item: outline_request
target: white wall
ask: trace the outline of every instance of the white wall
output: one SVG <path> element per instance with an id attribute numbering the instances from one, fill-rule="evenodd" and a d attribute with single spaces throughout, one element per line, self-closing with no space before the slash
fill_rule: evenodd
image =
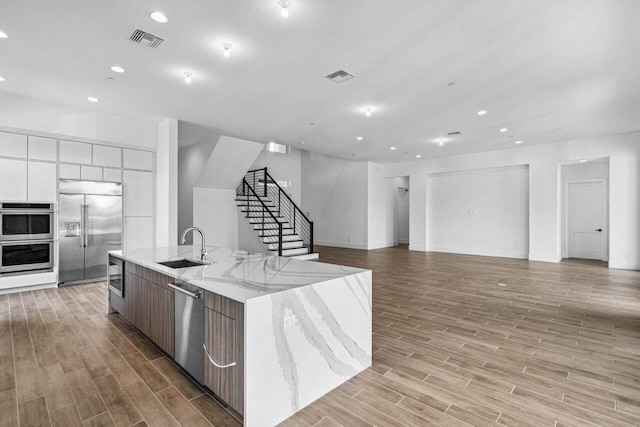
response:
<path id="1" fill-rule="evenodd" d="M 166 119 L 158 124 L 158 147 L 156 155 L 156 245 L 161 247 L 168 246 L 176 246 L 178 238 L 178 197 L 177 193 L 178 177 L 178 124 L 176 119 Z"/>
<path id="2" fill-rule="evenodd" d="M 560 164 L 581 159 L 610 158 L 610 267 L 619 268 L 640 269 L 640 133 L 636 133 L 568 141 L 560 143 L 516 148 L 473 154 L 387 165 L 384 170 L 387 177 L 410 175 L 411 189 L 410 249 L 427 250 L 427 174 L 435 173 L 520 165 L 529 165 L 529 259 L 533 260 L 557 262 L 561 259 Z"/>
<path id="3" fill-rule="evenodd" d="M 206 139 L 199 143 L 184 147 L 178 148 L 178 175 L 177 179 L 178 189 L 178 232 L 179 234 L 186 229 L 194 225 L 193 221 L 194 217 L 194 188 L 209 158 L 217 140 L 218 136 L 213 140 Z M 193 238 L 190 233 L 187 237 L 186 244 L 193 243 Z"/>
<path id="4" fill-rule="evenodd" d="M 367 191 L 368 195 L 367 200 L 367 249 L 373 249 L 393 246 L 397 244 L 396 227 L 394 187 L 394 181 L 385 179 L 384 174 L 384 169 L 382 165 L 371 163 L 367 163 L 368 176 Z"/>
<path id="5" fill-rule="evenodd" d="M 115 145 L 134 146 L 151 149 L 155 149 L 157 145 L 157 122 L 104 113 L 94 110 L 69 106 L 0 92 L 0 127 L 31 131 L 31 135 L 41 131 L 46 134 L 86 139 L 96 142 L 100 141 Z"/>
<path id="6" fill-rule="evenodd" d="M 201 188 L 193 188 L 193 225 L 202 229 L 205 233 L 207 245 L 212 245 L 234 249 L 238 249 L 238 218 L 237 209 L 235 203 L 235 190 L 228 190 Z M 200 245 L 200 235 L 193 238 L 193 244 Z"/>
<path id="7" fill-rule="evenodd" d="M 368 245 L 367 217 L 368 211 L 368 165 L 364 162 L 357 162 L 330 156 L 303 151 L 301 155 L 302 167 L 301 205 L 303 212 L 310 212 L 310 220 L 314 222 L 314 240 L 316 245 L 321 245 L 367 249 Z"/>
<path id="8" fill-rule="evenodd" d="M 289 147 L 288 154 L 273 153 L 266 150 L 261 151 L 254 163 L 250 168 L 250 170 L 260 169 L 266 167 L 270 175 L 277 181 L 287 181 L 291 185 L 282 189 L 291 197 L 294 202 L 300 206 L 301 194 L 301 150 L 293 147 Z"/>
<path id="9" fill-rule="evenodd" d="M 528 258 L 528 167 L 524 166 L 509 167 L 434 174 L 428 176 L 427 189 L 428 200 L 427 207 L 427 250 L 432 251 L 516 258 Z"/>

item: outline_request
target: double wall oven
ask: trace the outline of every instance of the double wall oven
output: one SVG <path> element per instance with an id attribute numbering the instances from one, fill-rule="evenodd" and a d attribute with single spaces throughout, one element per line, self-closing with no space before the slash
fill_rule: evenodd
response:
<path id="1" fill-rule="evenodd" d="M 45 203 L 1 202 L 0 207 L 0 274 L 12 274 L 34 272 L 52 271 L 54 263 L 54 204 Z"/>

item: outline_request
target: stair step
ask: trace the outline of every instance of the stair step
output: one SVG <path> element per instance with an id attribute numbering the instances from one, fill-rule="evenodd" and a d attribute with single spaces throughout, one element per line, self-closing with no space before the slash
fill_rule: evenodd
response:
<path id="1" fill-rule="evenodd" d="M 282 246 L 284 251 L 284 249 L 304 248 L 304 242 L 300 240 L 298 241 L 291 241 L 283 242 Z M 267 243 L 267 249 L 273 251 L 277 251 L 278 249 L 278 243 Z"/>
<path id="2" fill-rule="evenodd" d="M 298 235 L 291 233 L 293 234 L 283 235 L 283 242 L 298 241 L 302 241 Z M 261 236 L 262 238 L 263 236 L 263 242 L 266 243 L 277 243 L 278 241 L 278 237 L 276 233 L 275 235 Z"/>
<path id="3" fill-rule="evenodd" d="M 282 220 L 278 220 L 278 218 L 274 219 L 269 216 L 265 216 L 264 220 L 264 222 L 262 217 L 247 217 L 247 218 L 251 224 L 256 224 L 269 223 L 273 224 L 282 223 L 284 227 L 285 226 L 289 226 L 289 225 L 282 217 Z"/>
<path id="4" fill-rule="evenodd" d="M 279 228 L 277 224 L 272 222 L 272 223 L 265 222 L 263 226 L 262 222 L 259 223 L 252 223 L 254 230 L 274 230 L 277 232 L 278 228 Z M 291 232 L 293 232 L 293 228 L 291 226 L 287 226 L 283 225 L 282 229 L 285 230 L 291 230 Z"/>

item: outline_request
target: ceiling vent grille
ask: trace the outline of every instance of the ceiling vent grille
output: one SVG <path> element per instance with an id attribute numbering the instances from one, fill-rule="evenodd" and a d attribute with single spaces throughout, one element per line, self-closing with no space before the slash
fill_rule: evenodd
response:
<path id="1" fill-rule="evenodd" d="M 136 29 L 130 37 L 130 40 L 136 43 L 144 45 L 150 48 L 157 48 L 164 40 L 164 39 L 152 34 L 139 29 Z"/>
<path id="2" fill-rule="evenodd" d="M 453 131 L 455 132 L 450 132 L 446 135 L 451 136 L 462 135 L 462 132 L 458 131 Z"/>
<path id="3" fill-rule="evenodd" d="M 356 77 L 352 74 L 344 70 L 338 70 L 326 76 L 325 77 L 337 84 L 347 81 Z"/>

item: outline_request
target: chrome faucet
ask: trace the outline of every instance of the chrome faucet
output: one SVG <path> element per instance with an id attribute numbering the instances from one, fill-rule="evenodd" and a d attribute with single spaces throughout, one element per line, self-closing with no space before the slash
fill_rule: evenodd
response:
<path id="1" fill-rule="evenodd" d="M 201 260 L 204 261 L 206 260 L 207 252 L 205 246 L 205 237 L 204 233 L 200 228 L 196 227 L 190 227 L 183 232 L 181 236 L 180 243 L 180 244 L 184 244 L 186 240 L 186 236 L 189 231 L 198 231 L 201 235 L 202 244 L 201 251 Z"/>

